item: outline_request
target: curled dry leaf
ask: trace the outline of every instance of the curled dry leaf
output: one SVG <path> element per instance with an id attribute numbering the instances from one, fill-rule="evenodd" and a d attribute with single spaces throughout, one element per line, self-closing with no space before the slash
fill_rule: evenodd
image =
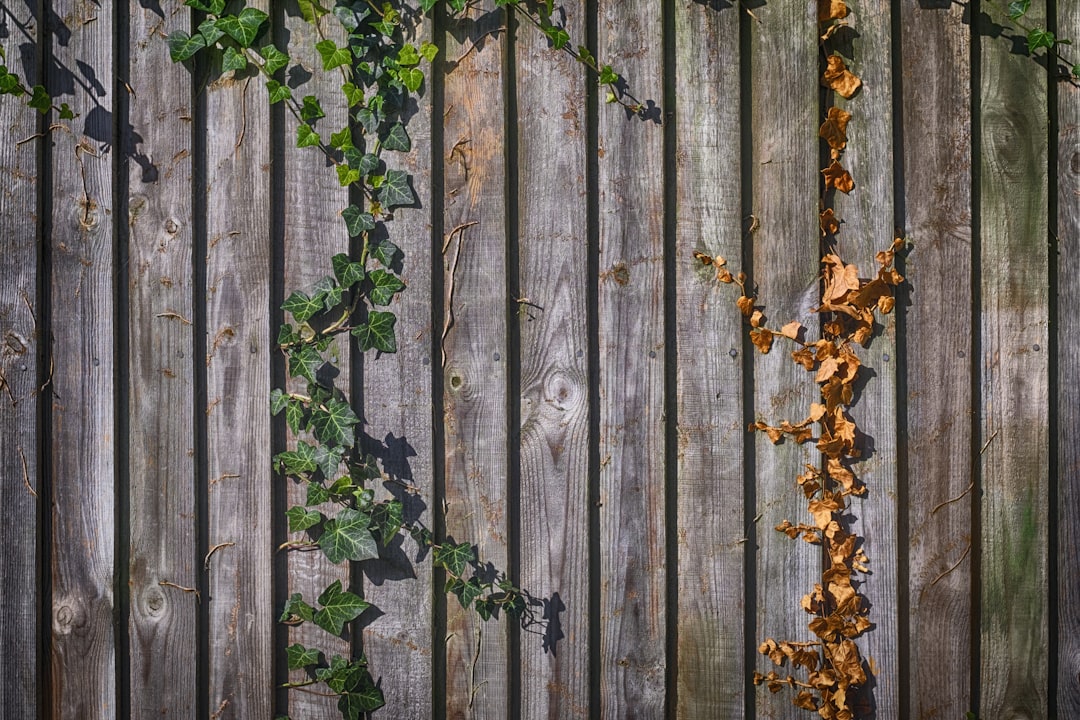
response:
<path id="1" fill-rule="evenodd" d="M 840 55 L 832 54 L 827 59 L 827 67 L 821 79 L 821 84 L 833 90 L 845 98 L 851 98 L 861 86 L 861 80 L 847 69 L 843 59 Z"/>
<path id="2" fill-rule="evenodd" d="M 792 321 L 782 327 L 779 334 L 794 340 L 798 340 L 798 336 L 803 327 L 799 321 Z"/>
<path id="3" fill-rule="evenodd" d="M 830 148 L 834 150 L 843 150 L 847 143 L 846 128 L 851 118 L 851 113 L 836 107 L 832 107 L 828 110 L 826 119 L 819 128 L 819 136 L 826 141 Z"/>
<path id="4" fill-rule="evenodd" d="M 854 187 L 853 179 L 849 172 L 845 169 L 834 159 L 829 167 L 821 171 L 825 179 L 825 184 L 827 188 L 834 188 L 846 194 L 851 192 Z"/>
<path id="5" fill-rule="evenodd" d="M 841 19 L 847 16 L 849 11 L 844 0 L 818 0 L 818 15 L 819 23 L 824 23 L 836 19 Z"/>
<path id="6" fill-rule="evenodd" d="M 824 236 L 836 234 L 840 228 L 840 223 L 832 208 L 828 208 L 820 214 L 819 221 L 822 234 Z"/>
<path id="7" fill-rule="evenodd" d="M 736 304 L 742 314 L 749 317 L 754 312 L 753 299 L 742 294 L 736 301 Z"/>
<path id="8" fill-rule="evenodd" d="M 762 354 L 767 354 L 771 348 L 774 333 L 766 328 L 755 328 L 750 331 L 751 340 Z"/>

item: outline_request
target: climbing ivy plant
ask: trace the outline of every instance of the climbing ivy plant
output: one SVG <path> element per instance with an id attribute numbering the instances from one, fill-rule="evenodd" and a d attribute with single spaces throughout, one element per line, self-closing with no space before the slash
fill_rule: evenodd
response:
<path id="1" fill-rule="evenodd" d="M 297 120 L 296 147 L 313 147 L 331 163 L 341 185 L 356 188 L 358 201 L 340 210 L 349 235 L 358 241 L 359 255 L 337 254 L 330 258 L 328 274 L 308 289 L 292 291 L 281 307 L 289 319 L 279 330 L 277 341 L 287 360 L 287 374 L 304 392 L 275 388 L 269 397 L 272 414 L 281 415 L 296 438 L 293 447 L 273 457 L 275 471 L 306 488 L 305 503 L 287 509 L 288 530 L 305 538 L 284 543 L 283 549 L 320 549 L 331 563 L 372 561 L 398 534 L 407 534 L 431 553 L 433 564 L 446 574 L 445 590 L 485 620 L 504 612 L 526 626 L 533 621 L 533 607 L 541 604 L 500 573 L 486 572 L 470 542 L 440 541 L 420 521 L 406 517 L 401 499 L 377 500 L 370 485 L 384 477 L 375 458 L 356 447 L 358 418 L 347 395 L 333 384 L 333 341 L 350 334 L 361 351 L 397 352 L 396 321 L 391 302 L 406 287 L 394 268 L 402 259 L 389 225 L 394 211 L 416 203 L 408 172 L 387 166 L 386 152 L 408 152 L 412 145 L 402 111 L 425 84 L 425 68 L 438 54 L 435 44 L 408 41 L 416 10 L 394 2 L 339 0 L 330 8 L 315 0 L 299 0 L 304 20 L 313 24 L 321 39 L 315 45 L 322 71 L 341 74 L 340 90 L 349 112 L 347 125 L 325 128 L 325 99 L 312 94 L 297 98 L 284 80 L 294 63 L 294 48 L 277 46 L 268 38 L 269 16 L 263 11 L 218 0 L 185 0 L 186 5 L 206 15 L 193 32 L 175 31 L 166 38 L 173 62 L 191 62 L 202 53 L 220 74 L 259 73 L 271 104 L 282 103 Z M 287 647 L 288 669 L 305 671 L 306 679 L 285 685 L 290 688 L 322 683 L 336 696 L 343 717 L 353 720 L 382 707 L 385 701 L 364 655 L 346 658 L 297 643 Z M 282 609 L 279 621 L 291 625 L 311 623 L 337 637 L 372 606 L 337 580 L 314 599 L 294 593 Z M 573 50 L 567 31 L 552 21 L 552 0 L 527 5 L 520 0 L 496 0 L 496 6 L 511 10 L 541 31 L 555 48 L 565 51 L 596 74 L 610 101 L 640 113 L 640 105 L 620 89 L 620 77 L 582 45 Z M 339 42 L 324 36 L 319 20 L 330 15 L 340 24 Z M 467 11 L 467 0 L 444 0 L 442 9 L 451 16 Z M 420 13 L 436 12 L 440 0 L 420 0 Z"/>

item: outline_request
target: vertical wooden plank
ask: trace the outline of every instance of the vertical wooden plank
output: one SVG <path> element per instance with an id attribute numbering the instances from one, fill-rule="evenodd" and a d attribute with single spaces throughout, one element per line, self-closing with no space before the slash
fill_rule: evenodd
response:
<path id="1" fill-rule="evenodd" d="M 745 686 L 743 564 L 745 551 L 743 450 L 746 430 L 743 424 L 742 319 L 734 303 L 733 287 L 717 285 L 715 270 L 692 259 L 694 251 L 730 259 L 733 267 L 741 266 L 740 122 L 739 8 L 677 2 L 675 6 L 676 158 L 678 203 L 676 233 L 678 360 L 678 605 L 677 717 L 682 718 L 742 718 Z"/>
<path id="2" fill-rule="evenodd" d="M 192 240 L 191 76 L 187 69 L 171 62 L 160 38 L 173 29 L 188 27 L 189 12 L 179 0 L 165 2 L 158 12 L 137 2 L 130 2 L 130 76 L 138 86 L 129 96 L 129 128 L 125 128 L 124 149 L 140 154 L 129 161 L 128 192 L 129 261 L 125 272 L 129 290 L 129 400 L 130 544 L 130 704 L 133 717 L 190 718 L 196 714 L 196 625 L 198 596 L 178 588 L 197 586 L 195 503 L 194 373 L 199 364 L 194 355 Z"/>
<path id="3" fill-rule="evenodd" d="M 1048 424 L 1047 169 L 1047 93 L 1045 72 L 1030 58 L 1013 53 L 1009 43 L 988 38 L 981 43 L 980 161 L 981 353 L 979 360 L 982 402 L 980 428 L 982 492 L 981 635 L 980 716 L 996 718 L 1047 717 L 1048 629 L 1047 582 Z M 1034 24 L 1044 23 L 1046 2 L 1033 2 L 1027 18 Z"/>
<path id="4" fill-rule="evenodd" d="M 273 347 L 269 326 L 270 256 L 270 161 L 269 110 L 261 80 L 232 77 L 231 73 L 212 81 L 206 90 L 207 117 L 212 129 L 207 134 L 207 226 L 206 317 L 208 540 L 211 553 L 208 560 L 208 647 L 209 709 L 219 720 L 267 717 L 271 714 L 273 612 L 270 589 L 272 561 L 270 467 L 269 365 Z M 266 12 L 267 1 L 248 3 Z"/>
<path id="5" fill-rule="evenodd" d="M 965 8 L 949 3 L 901 4 L 902 122 L 906 235 L 914 243 L 905 269 L 913 290 L 910 307 L 897 304 L 911 330 L 902 339 L 906 359 L 906 437 L 900 437 L 900 450 L 906 458 L 909 588 L 909 632 L 908 701 L 911 714 L 915 718 L 962 717 L 971 707 L 971 667 L 954 659 L 970 656 L 972 619 L 971 588 L 972 499 L 964 494 L 973 482 L 970 366 L 974 359 L 971 307 L 972 301 L 971 29 L 964 19 Z M 922 330 L 940 326 L 943 306 L 959 309 L 949 316 L 948 333 Z"/>
<path id="6" fill-rule="evenodd" d="M 494 1 L 486 0 L 468 10 L 462 18 L 450 20 L 445 44 L 446 62 L 455 63 L 445 78 L 444 141 L 445 187 L 444 304 L 447 316 L 442 332 L 445 429 L 445 496 L 446 534 L 457 542 L 473 542 L 482 560 L 503 571 L 507 566 L 506 531 L 507 425 L 506 406 L 507 351 L 506 306 L 507 302 L 504 145 L 503 132 L 504 106 L 501 70 L 504 14 L 494 11 Z M 508 710 L 508 667 L 506 622 L 484 624 L 472 610 L 464 610 L 453 597 L 447 601 L 446 688 L 448 719 L 503 717 Z"/>
<path id="7" fill-rule="evenodd" d="M 412 147 L 403 158 L 397 153 L 383 154 L 389 164 L 409 171 L 420 207 L 397 209 L 387 226 L 391 239 L 402 248 L 402 278 L 407 288 L 397 295 L 391 308 L 397 315 L 397 354 L 367 353 L 364 360 L 364 430 L 378 444 L 381 464 L 390 481 L 383 484 L 386 490 L 404 502 L 406 517 L 429 524 L 438 509 L 434 499 L 431 366 L 432 333 L 442 331 L 433 327 L 431 283 L 432 181 L 430 76 L 439 71 L 434 63 L 414 110 L 405 122 Z M 365 598 L 387 612 L 365 628 L 363 647 L 395 718 L 406 720 L 427 720 L 432 717 L 432 639 L 433 605 L 431 553 L 420 553 L 411 538 L 392 544 L 381 561 L 365 564 Z M 432 40 L 431 21 L 426 18 L 409 40 L 415 45 Z"/>
<path id="8" fill-rule="evenodd" d="M 818 60 L 816 4 L 787 2 L 754 9 L 758 21 L 750 23 L 750 46 L 742 51 L 751 53 L 752 213 L 759 225 L 748 241 L 753 243 L 753 279 L 772 326 L 798 320 L 814 335 L 820 319 L 809 310 L 818 304 L 819 247 L 818 200 Z M 820 554 L 772 529 L 785 519 L 800 523 L 807 515 L 806 505 L 793 480 L 820 457 L 810 446 L 785 442 L 775 446 L 760 432 L 755 439 L 756 510 L 760 515 L 756 539 L 757 637 L 745 640 L 756 645 L 766 639 L 813 640 L 798 602 L 820 580 Z M 756 419 L 775 425 L 785 418 L 797 423 L 820 396 L 813 379 L 781 347 L 764 356 L 754 351 L 754 408 Z M 793 717 L 791 693 L 770 694 L 762 684 L 756 691 L 757 717 Z M 768 662 L 759 657 L 758 667 Z"/>
<path id="9" fill-rule="evenodd" d="M 853 706 L 875 711 L 878 717 L 899 717 L 901 685 L 899 659 L 898 595 L 896 365 L 896 315 L 878 315 L 879 331 L 867 347 L 855 350 L 864 365 L 860 372 L 861 392 L 849 413 L 863 435 L 862 459 L 851 467 L 868 489 L 864 498 L 851 498 L 851 512 L 857 519 L 852 529 L 863 538 L 863 548 L 870 560 L 870 574 L 864 576 L 858 590 L 870 607 L 870 619 L 875 626 L 857 641 L 864 659 L 875 672 L 874 678 L 853 702 Z M 835 93 L 831 102 L 853 114 L 848 129 L 848 145 L 839 162 L 854 176 L 855 189 L 848 195 L 835 191 L 832 205 L 843 224 L 838 235 L 839 255 L 847 262 L 856 264 L 862 278 L 875 277 L 879 267 L 874 254 L 889 247 L 894 237 L 893 96 L 891 56 L 891 2 L 887 0 L 865 0 L 858 5 L 857 14 L 849 21 L 858 34 L 848 68 L 863 80 L 861 90 L 847 101 Z"/>
<path id="10" fill-rule="evenodd" d="M 663 134 L 657 105 L 662 97 L 662 20 L 659 2 L 598 2 L 598 55 L 631 82 L 636 95 L 651 102 L 653 114 L 644 122 L 614 106 L 600 105 L 598 134 L 599 168 L 599 356 L 600 555 L 600 713 L 603 718 L 659 717 L 664 711 L 666 663 L 666 585 L 665 520 L 664 315 Z"/>
<path id="11" fill-rule="evenodd" d="M 516 73 L 518 118 L 519 283 L 521 296 L 533 305 L 520 305 L 521 426 L 521 585 L 536 597 L 545 599 L 543 637 L 523 633 L 521 648 L 522 716 L 536 718 L 588 717 L 589 710 L 589 577 L 589 519 L 588 494 L 589 424 L 586 245 L 587 210 L 586 161 L 586 82 L 593 82 L 567 53 L 550 48 L 545 36 L 524 24 L 518 34 Z M 562 4 L 567 29 L 572 37 L 585 38 L 584 2 Z"/>
<path id="12" fill-rule="evenodd" d="M 64 0 L 53 4 L 52 52 L 55 60 L 45 80 L 50 88 L 74 87 L 74 97 L 63 95 L 57 100 L 70 102 L 80 117 L 71 122 L 72 135 L 61 131 L 52 133 L 52 186 L 50 253 L 52 261 L 51 296 L 53 374 L 51 388 L 52 584 L 51 717 L 90 719 L 111 717 L 117 712 L 114 623 L 115 422 L 114 413 L 114 283 L 118 271 L 114 268 L 112 106 L 113 26 L 111 9 L 80 0 Z"/>
<path id="13" fill-rule="evenodd" d="M 41 428 L 38 407 L 39 387 L 43 380 L 39 375 L 40 340 L 45 331 L 37 325 L 42 315 L 37 288 L 44 281 L 39 264 L 37 193 L 39 189 L 37 158 L 43 141 L 22 142 L 36 133 L 37 113 L 21 100 L 7 97 L 0 99 L 0 257 L 0 408 L 0 472 L 6 480 L 0 485 L 0 505 L 18 519 L 22 540 L 10 543 L 0 560 L 0 587 L 26 589 L 4 594 L 10 604 L 0 623 L 0 656 L 19 659 L 10 666 L 11 675 L 0 687 L 0 707 L 15 716 L 31 719 L 39 717 L 38 636 L 42 620 L 38 611 L 38 512 L 42 470 L 38 458 L 38 442 L 49 433 Z M 5 58 L 2 62 L 29 86 L 40 82 L 36 75 L 38 21 L 29 7 L 17 6 L 1 10 L 8 33 L 0 42 Z"/>
<path id="14" fill-rule="evenodd" d="M 281 154 L 284 159 L 284 297 L 296 290 L 308 291 L 321 278 L 333 274 L 329 259 L 335 254 L 349 251 L 349 236 L 339 213 L 349 205 L 348 189 L 340 186 L 333 168 L 326 166 L 326 158 L 316 147 L 296 148 L 295 139 L 299 119 L 285 111 Z M 282 13 L 293 62 L 300 64 L 309 74 L 295 73 L 295 79 L 307 78 L 291 90 L 298 100 L 309 94 L 320 98 L 326 117 L 317 121 L 315 129 L 325 139 L 348 123 L 340 71 L 324 72 L 315 44 L 326 36 L 342 44 L 339 22 L 328 14 L 319 19 L 321 34 L 299 14 L 298 7 Z M 350 564 L 333 565 L 322 552 L 291 552 L 288 558 L 288 594 L 299 593 L 311 604 L 336 580 L 350 586 Z M 289 644 L 298 643 L 323 651 L 327 662 L 335 655 L 351 658 L 352 647 L 348 639 L 335 637 L 310 622 L 289 629 Z M 325 685 L 315 687 L 321 693 L 290 691 L 289 714 L 295 717 L 333 717 L 339 714 L 336 697 L 324 693 Z M 346 395 L 350 393 L 350 353 L 348 336 L 338 336 L 329 350 L 340 373 L 333 381 Z M 288 507 L 306 504 L 306 485 L 289 482 Z M 307 383 L 296 379 L 287 388 L 292 392 L 307 393 Z M 304 669 L 290 672 L 290 681 L 298 682 L 307 678 Z M 251 97 L 261 104 L 266 100 L 261 91 Z M 339 509 L 332 505 L 324 509 L 331 518 Z M 307 540 L 307 533 L 297 533 L 292 539 Z M 296 438 L 289 434 L 290 448 Z"/>
<path id="15" fill-rule="evenodd" d="M 1057 86 L 1058 100 L 1058 144 L 1057 151 L 1058 213 L 1056 233 L 1058 242 L 1057 273 L 1057 326 L 1058 354 L 1050 360 L 1057 363 L 1057 382 L 1054 389 L 1058 396 L 1058 493 L 1057 500 L 1058 538 L 1057 557 L 1052 560 L 1058 564 L 1058 644 L 1057 717 L 1080 717 L 1080 444 L 1073 441 L 1080 436 L 1080 315 L 1074 311 L 1080 304 L 1080 280 L 1074 270 L 1080 260 L 1080 89 L 1076 84 L 1059 82 Z M 1080 3 L 1058 2 L 1058 34 L 1066 38 L 1080 38 Z"/>

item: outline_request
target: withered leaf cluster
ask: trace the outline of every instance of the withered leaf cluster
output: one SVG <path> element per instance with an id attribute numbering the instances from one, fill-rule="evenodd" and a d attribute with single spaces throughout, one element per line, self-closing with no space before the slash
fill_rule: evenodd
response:
<path id="1" fill-rule="evenodd" d="M 796 422 L 784 420 L 777 425 L 758 420 L 749 429 L 765 433 L 774 444 L 787 439 L 800 444 L 814 442 L 823 459 L 821 465 L 808 465 L 795 481 L 807 503 L 808 522 L 783 521 L 774 528 L 792 538 L 823 547 L 827 561 L 820 580 L 798 603 L 812 618 L 807 627 L 816 639 L 802 642 L 766 639 L 758 649 L 778 667 L 788 666 L 789 672 L 754 673 L 753 682 L 777 693 L 786 687 L 794 689 L 794 704 L 827 720 L 855 720 L 852 704 L 855 690 L 866 683 L 872 665 L 864 662 L 855 640 L 872 627 L 868 605 L 857 590 L 857 576 L 870 570 L 858 536 L 850 529 L 846 515 L 849 496 L 863 496 L 868 490 L 852 470 L 852 463 L 860 457 L 860 434 L 849 412 L 862 364 L 856 350 L 872 338 L 877 314 L 891 312 L 895 304 L 895 289 L 904 279 L 894 268 L 895 255 L 905 247 L 901 237 L 876 255 L 877 271 L 870 277 L 861 276 L 856 265 L 844 261 L 833 247 L 842 224 L 832 207 L 825 207 L 819 216 L 823 248 L 820 305 L 814 310 L 822 315 L 822 339 L 808 341 L 806 328 L 794 321 L 778 329 L 771 328 L 743 273 L 732 275 L 723 258 L 694 253 L 699 262 L 716 268 L 719 282 L 736 284 L 742 289 L 736 303 L 750 326 L 750 338 L 761 353 L 768 353 L 776 340 L 793 342 L 792 360 L 812 374 L 820 390 L 820 401 L 812 403 L 806 417 Z M 822 41 L 826 48 L 822 84 L 848 99 L 862 86 L 840 55 L 829 51 L 830 40 L 844 24 L 850 12 L 844 0 L 817 0 Z M 826 188 L 848 193 L 855 187 L 852 177 L 840 162 L 848 141 L 847 130 L 852 114 L 841 107 L 830 107 L 818 133 L 830 150 L 829 164 L 823 171 Z"/>

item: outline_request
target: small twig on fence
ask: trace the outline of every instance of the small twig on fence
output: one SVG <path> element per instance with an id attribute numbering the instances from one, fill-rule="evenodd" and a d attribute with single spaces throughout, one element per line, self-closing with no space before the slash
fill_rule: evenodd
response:
<path id="1" fill-rule="evenodd" d="M 234 146 L 234 151 L 239 149 L 244 139 L 246 132 L 246 103 L 247 91 L 250 84 L 251 77 L 249 76 L 246 81 L 241 96 L 241 115 L 242 123 L 240 132 Z"/>
<path id="2" fill-rule="evenodd" d="M 994 432 L 992 436 L 985 443 L 980 450 L 980 456 L 984 453 L 992 441 L 997 437 L 1000 432 L 1000 430 Z"/>
<path id="3" fill-rule="evenodd" d="M 478 684 L 475 682 L 476 669 L 481 651 L 482 637 L 482 627 L 477 625 L 476 635 L 477 635 L 476 649 L 470 671 L 470 681 L 471 689 L 469 701 L 469 708 L 472 708 L 476 695 L 482 685 L 488 682 L 485 680 Z"/>
<path id="4" fill-rule="evenodd" d="M 155 317 L 162 318 L 179 319 L 184 325 L 192 325 L 192 322 L 178 313 L 171 311 L 167 311 L 162 313 L 157 314 Z"/>
<path id="5" fill-rule="evenodd" d="M 21 461 L 24 478 L 24 484 L 33 497 L 37 498 L 38 495 L 31 485 L 29 480 L 28 467 L 24 452 L 20 445 L 18 449 Z"/>
<path id="6" fill-rule="evenodd" d="M 195 588 L 188 587 L 180 585 L 167 581 L 159 581 L 159 586 L 175 588 L 184 592 L 195 594 L 197 601 L 201 602 L 201 597 L 199 591 Z"/>
<path id="7" fill-rule="evenodd" d="M 277 551 L 286 550 L 311 551 L 317 550 L 321 547 L 316 543 L 300 541 L 287 541 L 278 546 Z"/>
<path id="8" fill-rule="evenodd" d="M 209 567 L 211 556 L 217 551 L 224 548 L 234 546 L 236 542 L 225 542 L 213 546 L 206 555 L 204 559 L 204 569 L 209 570 Z"/>
<path id="9" fill-rule="evenodd" d="M 223 473 L 222 475 L 214 479 L 210 480 L 209 485 L 214 485 L 223 480 L 228 479 L 233 479 L 241 477 L 239 474 L 231 473 Z"/>
<path id="10" fill-rule="evenodd" d="M 974 479 L 969 486 L 962 493 L 955 497 L 940 503 L 931 510 L 930 515 L 933 515 L 939 509 L 944 506 L 962 499 L 966 495 L 973 490 L 975 484 Z"/>
<path id="11" fill-rule="evenodd" d="M 464 241 L 464 230 L 479 223 L 479 221 L 470 221 L 454 228 L 447 236 L 442 249 L 444 256 L 454 236 L 458 234 L 458 242 L 456 252 L 450 270 L 446 291 L 447 297 L 443 331 L 440 341 L 440 345 L 442 349 L 442 366 L 445 367 L 446 359 L 444 344 L 454 320 L 453 307 L 454 280 Z"/>
<path id="12" fill-rule="evenodd" d="M 959 559 L 950 567 L 944 571 L 931 582 L 927 587 L 931 587 L 934 585 L 946 575 L 956 569 L 959 565 L 967 556 L 971 548 L 971 543 L 969 542 Z"/>

